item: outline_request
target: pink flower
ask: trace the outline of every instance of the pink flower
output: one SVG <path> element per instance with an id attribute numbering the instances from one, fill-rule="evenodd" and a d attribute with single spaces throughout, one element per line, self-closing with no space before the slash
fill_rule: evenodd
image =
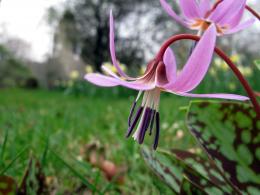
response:
<path id="1" fill-rule="evenodd" d="M 180 0 L 180 7 L 182 15 L 181 17 L 176 14 L 172 9 L 170 5 L 164 0 L 160 0 L 162 6 L 167 13 L 174 19 L 179 23 L 188 28 L 195 30 L 203 31 L 207 29 L 212 23 L 216 25 L 217 31 L 219 35 L 226 34 L 231 34 L 237 32 L 246 28 L 253 24 L 255 20 L 254 19 L 250 19 L 242 23 L 240 23 L 242 17 L 245 9 L 246 4 L 246 0 L 224 0 L 219 3 L 218 1 L 212 6 L 209 0 L 198 0 L 198 4 L 196 0 Z"/>
<path id="2" fill-rule="evenodd" d="M 170 48 L 167 49 L 162 60 L 155 59 L 148 63 L 147 68 L 143 76 L 135 78 L 129 76 L 124 73 L 118 64 L 115 53 L 114 36 L 114 24 L 111 12 L 110 19 L 110 49 L 112 61 L 117 70 L 119 75 L 116 74 L 104 67 L 102 68 L 111 76 L 107 76 L 96 73 L 86 74 L 85 79 L 96 85 L 104 87 L 110 87 L 119 86 L 119 85 L 139 91 L 139 93 L 132 107 L 129 118 L 128 125 L 128 130 L 126 136 L 128 138 L 136 127 L 136 130 L 133 136 L 133 138 L 141 144 L 144 139 L 146 131 L 150 128 L 150 134 L 152 133 L 154 121 L 156 128 L 154 142 L 154 149 L 157 148 L 159 137 L 159 130 L 160 124 L 159 110 L 160 92 L 167 92 L 182 96 L 205 98 L 219 98 L 239 100 L 248 100 L 248 97 L 230 94 L 197 94 L 187 93 L 197 87 L 204 77 L 209 67 L 213 55 L 216 38 L 216 29 L 214 25 L 211 25 L 206 31 L 196 46 L 181 72 L 177 76 L 177 68 L 174 54 Z M 143 94 L 143 99 L 134 117 L 133 116 L 137 102 Z M 139 121 L 139 125 L 137 126 L 138 121 Z"/>

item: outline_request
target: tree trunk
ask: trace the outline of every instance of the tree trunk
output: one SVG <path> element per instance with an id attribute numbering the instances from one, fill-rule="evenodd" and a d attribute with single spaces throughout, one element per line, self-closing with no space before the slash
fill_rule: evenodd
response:
<path id="1" fill-rule="evenodd" d="M 98 26 L 96 36 L 96 42 L 94 52 L 95 57 L 94 58 L 94 66 L 96 70 L 100 72 L 101 70 L 101 66 L 104 60 L 104 42 L 103 44 L 104 29 L 100 26 Z"/>

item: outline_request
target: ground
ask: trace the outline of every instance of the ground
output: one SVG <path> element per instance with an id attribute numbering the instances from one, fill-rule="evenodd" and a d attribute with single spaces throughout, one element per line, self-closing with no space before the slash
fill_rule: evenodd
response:
<path id="1" fill-rule="evenodd" d="M 4 169 L 18 156 L 18 157 L 5 172 L 5 174 L 13 177 L 20 182 L 29 160 L 32 156 L 41 161 L 44 173 L 49 180 L 55 180 L 53 185 L 60 194 L 73 191 L 82 185 L 82 179 L 79 175 L 83 176 L 89 181 L 93 183 L 99 189 L 105 189 L 112 194 L 119 194 L 123 192 L 126 194 L 147 194 L 170 193 L 169 189 L 150 171 L 143 160 L 140 155 L 140 147 L 132 138 L 128 139 L 124 138 L 127 127 L 127 119 L 134 96 L 125 97 L 120 98 L 99 96 L 87 96 L 77 97 L 70 95 L 65 95 L 64 92 L 37 90 L 13 89 L 1 89 L 0 94 L 0 143 L 2 154 L 4 149 L 4 154 L 0 164 L 0 172 Z M 187 132 L 185 125 L 185 106 L 188 106 L 189 99 L 172 95 L 162 95 L 160 109 L 161 113 L 161 135 L 159 145 L 160 148 L 167 149 L 175 147 L 182 148 L 188 148 L 192 147 L 193 139 Z M 104 177 L 100 169 L 96 168 L 88 161 L 83 159 L 91 154 L 84 154 L 84 147 L 88 144 L 96 141 L 99 141 L 101 147 L 105 147 L 105 159 L 111 161 L 119 168 L 124 169 L 123 180 L 120 184 L 116 183 L 109 184 Z M 153 137 L 146 136 L 146 145 L 151 146 Z M 5 137 L 8 131 L 8 136 L 5 147 L 3 148 Z M 25 149 L 20 156 L 19 153 Z"/>

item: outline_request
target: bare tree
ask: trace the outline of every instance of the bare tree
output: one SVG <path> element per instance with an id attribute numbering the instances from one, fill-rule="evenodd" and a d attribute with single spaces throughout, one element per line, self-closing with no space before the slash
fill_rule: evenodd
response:
<path id="1" fill-rule="evenodd" d="M 109 23 L 108 22 L 109 12 L 112 8 L 114 16 L 118 24 L 122 24 L 128 20 L 131 13 L 134 13 L 140 17 L 150 11 L 154 8 L 158 9 L 158 7 L 152 5 L 158 5 L 156 0 L 123 0 L 77 0 L 64 14 L 60 22 L 64 26 L 67 33 L 68 40 L 72 43 L 73 52 L 78 53 L 87 64 L 91 64 L 98 70 L 100 70 L 100 65 L 109 59 L 108 44 Z M 142 42 L 139 35 L 141 29 L 136 27 L 139 25 L 137 23 L 130 36 L 126 37 L 120 36 L 119 51 L 124 49 L 124 52 L 119 52 L 119 58 L 125 63 L 129 65 L 136 64 L 142 64 L 144 61 L 144 55 L 143 48 L 140 46 Z M 119 28 L 115 28 L 117 32 Z"/>

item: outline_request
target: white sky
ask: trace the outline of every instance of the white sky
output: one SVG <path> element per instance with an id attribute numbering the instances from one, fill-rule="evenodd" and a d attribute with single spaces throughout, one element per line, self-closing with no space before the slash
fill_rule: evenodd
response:
<path id="1" fill-rule="evenodd" d="M 2 0 L 0 7 L 0 30 L 2 33 L 6 33 L 11 36 L 20 38 L 28 42 L 31 46 L 31 58 L 38 61 L 42 61 L 51 48 L 52 40 L 52 32 L 46 22 L 46 17 L 45 19 L 47 9 L 51 6 L 56 6 L 66 0 Z"/>

